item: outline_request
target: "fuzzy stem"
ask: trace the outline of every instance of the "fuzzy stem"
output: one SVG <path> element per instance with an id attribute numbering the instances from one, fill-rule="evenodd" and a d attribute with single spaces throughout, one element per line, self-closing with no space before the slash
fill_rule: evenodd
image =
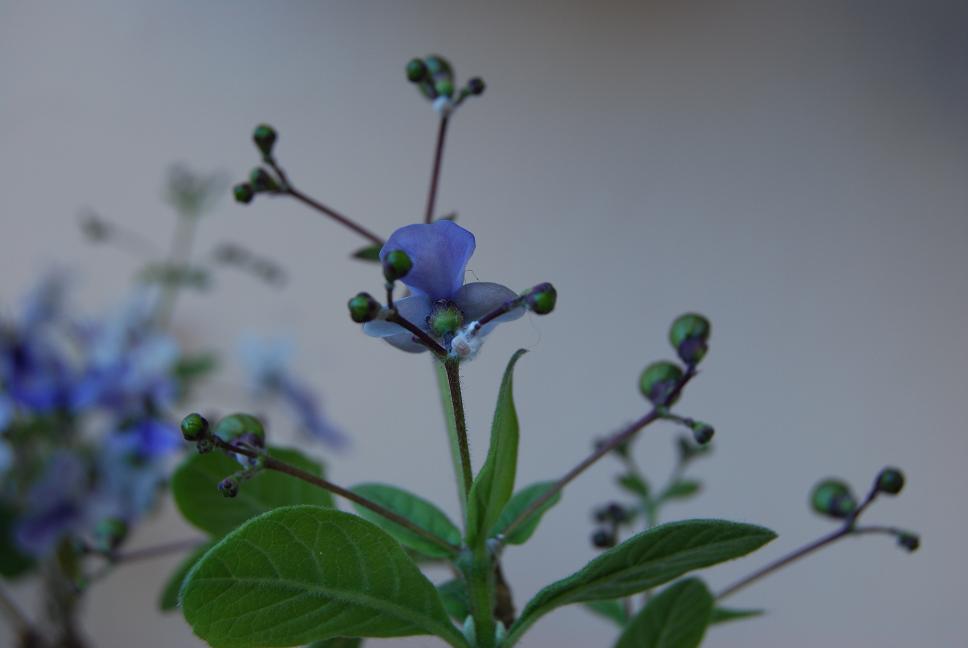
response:
<path id="1" fill-rule="evenodd" d="M 465 498 L 469 495 L 473 482 L 473 472 L 470 458 L 466 422 L 462 398 L 459 371 L 459 361 L 452 359 L 446 359 L 444 363 L 454 416 L 456 434 L 460 456 Z"/>

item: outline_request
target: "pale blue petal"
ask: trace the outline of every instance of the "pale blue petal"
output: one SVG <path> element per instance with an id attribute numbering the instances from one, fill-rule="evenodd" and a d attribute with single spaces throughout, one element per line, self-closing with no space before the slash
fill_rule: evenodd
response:
<path id="1" fill-rule="evenodd" d="M 435 300 L 451 298 L 463 284 L 466 266 L 475 248 L 475 239 L 472 233 L 448 220 L 440 220 L 433 223 L 409 225 L 396 230 L 390 237 L 380 252 L 381 261 L 390 251 L 401 250 L 407 253 L 413 262 L 412 270 L 401 281 L 415 293 L 426 295 Z"/>

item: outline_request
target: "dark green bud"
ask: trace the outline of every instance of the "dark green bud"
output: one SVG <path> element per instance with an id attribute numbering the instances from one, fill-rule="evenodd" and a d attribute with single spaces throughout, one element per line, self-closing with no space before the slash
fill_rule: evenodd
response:
<path id="1" fill-rule="evenodd" d="M 840 519 L 846 518 L 852 514 L 857 507 L 857 503 L 849 488 L 844 482 L 834 479 L 826 479 L 815 486 L 811 496 L 811 506 L 817 512 L 823 515 Z"/>
<path id="2" fill-rule="evenodd" d="M 233 196 L 238 203 L 244 204 L 248 204 L 253 200 L 255 192 L 251 184 L 245 182 L 237 184 L 233 187 Z"/>
<path id="3" fill-rule="evenodd" d="M 694 421 L 691 426 L 690 425 L 695 441 L 700 445 L 705 445 L 713 438 L 715 431 L 711 425 L 700 421 Z"/>
<path id="4" fill-rule="evenodd" d="M 597 529 L 592 535 L 592 543 L 596 548 L 605 549 L 612 547 L 616 544 L 616 538 L 614 533 L 606 529 Z"/>
<path id="5" fill-rule="evenodd" d="M 271 157 L 274 145 L 277 139 L 277 133 L 269 124 L 260 124 L 255 129 L 252 136 L 255 144 L 264 157 L 268 158 Z"/>
<path id="6" fill-rule="evenodd" d="M 916 551 L 920 545 L 920 537 L 914 534 L 905 532 L 898 535 L 897 540 L 898 545 L 910 552 Z"/>
<path id="7" fill-rule="evenodd" d="M 250 172 L 249 182 L 256 193 L 263 192 L 273 192 L 279 190 L 279 186 L 275 179 L 263 168 L 257 167 Z"/>
<path id="8" fill-rule="evenodd" d="M 407 79 L 413 83 L 419 83 L 427 77 L 428 73 L 427 65 L 419 58 L 414 58 L 407 63 L 406 70 Z"/>
<path id="9" fill-rule="evenodd" d="M 236 441 L 241 441 L 253 446 L 261 448 L 265 446 L 265 431 L 261 421 L 257 418 L 248 414 L 240 413 L 235 413 L 219 420 L 213 431 L 214 435 L 226 443 L 232 443 Z"/>
<path id="10" fill-rule="evenodd" d="M 670 401 L 670 397 L 676 390 L 683 378 L 683 370 L 674 363 L 666 361 L 660 361 L 650 364 L 645 368 L 640 377 L 639 387 L 642 394 L 656 406 L 670 406 L 678 399 L 678 395 Z"/>
<path id="11" fill-rule="evenodd" d="M 486 87 L 485 81 L 479 77 L 474 77 L 469 80 L 466 87 L 469 94 L 477 96 L 482 95 Z"/>
<path id="12" fill-rule="evenodd" d="M 556 305 L 557 292 L 553 285 L 547 282 L 538 285 L 531 289 L 527 296 L 526 301 L 528 306 L 531 311 L 538 315 L 543 315 L 551 313 L 554 309 Z"/>
<path id="13" fill-rule="evenodd" d="M 683 362 L 691 366 L 698 364 L 704 357 L 708 349 L 708 341 L 712 327 L 709 322 L 704 316 L 694 313 L 687 313 L 677 318 L 670 327 L 669 340 Z"/>
<path id="14" fill-rule="evenodd" d="M 117 518 L 107 518 L 98 522 L 95 528 L 94 533 L 95 546 L 97 550 L 103 553 L 111 553 L 115 551 L 127 537 L 128 531 L 128 526 L 124 520 Z"/>
<path id="15" fill-rule="evenodd" d="M 192 413 L 183 418 L 180 426 L 183 436 L 186 441 L 198 441 L 208 436 L 209 432 L 209 423 L 204 417 L 197 413 Z"/>
<path id="16" fill-rule="evenodd" d="M 381 306 L 369 293 L 361 292 L 349 300 L 348 306 L 352 320 L 358 323 L 364 323 L 374 320 L 378 315 L 381 309 Z"/>
<path id="17" fill-rule="evenodd" d="M 435 82 L 434 88 L 438 96 L 452 97 L 454 93 L 454 88 L 452 80 L 448 78 L 441 78 Z"/>
<path id="18" fill-rule="evenodd" d="M 226 498 L 233 498 L 238 495 L 240 484 L 238 479 L 234 477 L 229 477 L 222 480 L 218 485 L 219 492 Z"/>
<path id="19" fill-rule="evenodd" d="M 408 255 L 402 250 L 393 250 L 386 254 L 382 261 L 383 272 L 386 279 L 391 282 L 401 279 L 409 273 L 413 265 L 412 261 Z"/>
<path id="20" fill-rule="evenodd" d="M 888 467 L 881 470 L 876 481 L 876 487 L 879 492 L 891 495 L 897 495 L 903 488 L 905 481 L 904 475 L 898 468 Z"/>
<path id="21" fill-rule="evenodd" d="M 434 303 L 432 311 L 429 317 L 429 323 L 431 330 L 436 337 L 441 338 L 448 334 L 453 335 L 458 331 L 463 323 L 463 314 L 457 306 L 451 302 L 446 300 L 442 300 Z"/>

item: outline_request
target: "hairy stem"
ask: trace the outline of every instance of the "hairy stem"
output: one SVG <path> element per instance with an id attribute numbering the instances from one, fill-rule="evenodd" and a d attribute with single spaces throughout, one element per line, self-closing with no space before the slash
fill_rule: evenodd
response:
<path id="1" fill-rule="evenodd" d="M 465 498 L 469 495 L 473 482 L 473 474 L 470 457 L 466 423 L 461 390 L 459 371 L 459 362 L 454 359 L 448 359 L 444 362 L 455 422 L 455 428 L 461 465 Z"/>
<path id="2" fill-rule="evenodd" d="M 425 216 L 425 223 L 431 223 L 433 220 L 440 173 L 442 162 L 444 146 L 449 119 L 446 115 L 441 117 L 439 125 L 435 150 L 430 186 L 428 194 Z"/>
<path id="3" fill-rule="evenodd" d="M 473 550 L 473 559 L 467 576 L 471 612 L 474 623 L 476 639 L 475 648 L 494 648 L 496 626 L 494 616 L 494 568 L 485 542 L 481 540 Z"/>
<path id="4" fill-rule="evenodd" d="M 466 509 L 466 502 L 467 492 L 465 488 L 464 470 L 462 465 L 460 447 L 457 431 L 457 420 L 451 397 L 449 384 L 445 362 L 438 360 L 434 360 L 434 367 L 448 438 L 448 442 L 455 478 L 458 497 L 463 519 Z"/>

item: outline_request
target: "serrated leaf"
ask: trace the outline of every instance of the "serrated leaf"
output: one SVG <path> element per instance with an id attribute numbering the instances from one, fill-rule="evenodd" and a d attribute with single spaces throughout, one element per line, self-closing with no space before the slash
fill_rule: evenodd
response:
<path id="1" fill-rule="evenodd" d="M 461 536 L 459 528 L 454 525 L 444 512 L 427 500 L 396 487 L 383 484 L 368 483 L 354 486 L 352 491 L 406 518 L 415 524 L 452 545 L 456 548 L 460 546 Z M 360 515 L 381 527 L 406 547 L 433 558 L 446 558 L 454 554 L 421 536 L 385 518 L 366 508 L 354 503 L 353 506 Z"/>
<path id="2" fill-rule="evenodd" d="M 647 497 L 650 491 L 648 485 L 643 478 L 633 474 L 626 474 L 618 476 L 617 481 L 618 485 L 625 490 L 641 497 Z"/>
<path id="3" fill-rule="evenodd" d="M 677 499 L 683 499 L 694 496 L 699 493 L 702 487 L 701 482 L 694 480 L 684 479 L 675 482 L 665 489 L 661 496 L 662 500 Z"/>
<path id="4" fill-rule="evenodd" d="M 352 254 L 352 257 L 359 260 L 373 262 L 379 262 L 379 254 L 382 248 L 382 245 L 377 245 L 369 245 L 359 249 Z"/>
<path id="5" fill-rule="evenodd" d="M 773 532 L 763 527 L 719 520 L 687 520 L 658 526 L 635 536 L 598 556 L 578 572 L 543 589 L 527 604 L 521 616 L 509 631 L 508 645 L 512 645 L 528 627 L 545 614 L 562 605 L 628 596 L 668 582 L 690 571 L 730 560 L 754 551 L 776 537 Z"/>
<path id="6" fill-rule="evenodd" d="M 628 615 L 625 606 L 621 599 L 608 599 L 606 600 L 592 601 L 581 604 L 588 610 L 601 617 L 611 620 L 623 628 L 628 621 Z"/>
<path id="7" fill-rule="evenodd" d="M 714 601 L 713 596 L 700 579 L 686 579 L 672 585 L 655 596 L 630 622 L 616 643 L 614 648 L 696 648 L 701 642 L 708 624 Z"/>
<path id="8" fill-rule="evenodd" d="M 196 549 L 187 557 L 182 561 L 176 569 L 169 577 L 163 589 L 159 598 L 159 606 L 161 610 L 167 612 L 176 609 L 178 605 L 178 596 L 182 585 L 187 575 L 194 566 L 211 547 L 216 543 L 213 541 L 204 544 Z"/>
<path id="9" fill-rule="evenodd" d="M 312 504 L 322 506 L 333 506 L 332 496 L 326 491 L 286 474 L 267 470 L 242 483 L 236 498 L 225 498 L 218 492 L 217 483 L 241 468 L 237 461 L 219 452 L 212 452 L 204 455 L 194 455 L 186 459 L 173 473 L 171 487 L 176 506 L 187 521 L 214 537 L 219 537 L 231 531 L 250 518 L 278 507 L 296 504 Z M 292 449 L 270 448 L 270 455 L 318 476 L 323 477 L 323 469 L 321 464 Z"/>
<path id="10" fill-rule="evenodd" d="M 710 625 L 724 623 L 732 621 L 756 617 L 765 614 L 765 610 L 759 609 L 739 609 L 719 607 L 715 607 L 712 611 L 710 618 Z"/>
<path id="11" fill-rule="evenodd" d="M 468 499 L 467 522 L 467 537 L 469 546 L 477 543 L 487 531 L 493 527 L 513 492 L 516 469 L 519 432 L 518 420 L 513 400 L 513 370 L 517 361 L 527 351 L 521 348 L 511 357 L 501 382 L 492 426 L 489 451 L 484 464 L 474 481 Z"/>
<path id="12" fill-rule="evenodd" d="M 194 632 L 214 648 L 252 648 L 262 646 L 290 646 L 351 635 L 359 637 L 393 637 L 436 634 L 456 648 L 465 648 L 467 643 L 448 618 L 436 590 L 393 538 L 375 525 L 349 513 L 313 506 L 282 507 L 254 518 L 222 539 L 191 571 L 181 591 L 182 609 Z"/>
<path id="13" fill-rule="evenodd" d="M 465 583 L 459 579 L 454 579 L 437 585 L 438 593 L 448 614 L 459 623 L 463 624 L 465 620 L 470 614 L 470 606 Z"/>
<path id="14" fill-rule="evenodd" d="M 489 533 L 490 538 L 503 533 L 513 521 L 535 501 L 556 484 L 553 480 L 532 484 L 514 494 L 501 512 L 500 516 Z M 537 528 L 544 513 L 559 502 L 562 494 L 558 492 L 541 505 L 528 519 L 504 538 L 505 543 L 518 545 L 523 544 L 531 537 Z"/>

